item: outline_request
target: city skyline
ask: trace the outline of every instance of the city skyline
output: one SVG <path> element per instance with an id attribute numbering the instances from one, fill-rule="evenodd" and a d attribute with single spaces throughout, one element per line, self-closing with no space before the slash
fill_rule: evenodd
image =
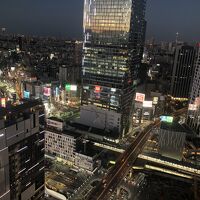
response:
<path id="1" fill-rule="evenodd" d="M 199 0 L 193 0 L 191 4 L 186 0 L 170 0 L 166 1 L 152 0 L 77 0 L 73 1 L 61 0 L 46 0 L 40 1 L 20 0 L 16 1 L 6 0 L 0 7 L 1 16 L 0 23 L 0 200 L 50 200 L 54 199 L 73 200 L 128 200 L 132 199 L 143 200 L 161 199 L 180 200 L 199 200 L 200 194 L 200 57 L 200 33 L 198 27 L 198 9 L 200 5 Z"/>
<path id="2" fill-rule="evenodd" d="M 12 2 L 9 0 L 1 3 L 0 10 L 1 14 L 0 27 L 6 27 L 9 33 L 16 33 L 28 35 L 50 36 L 61 37 L 67 37 L 77 39 L 82 39 L 83 37 L 82 25 L 83 17 L 83 0 L 77 0 L 72 2 L 61 0 L 58 4 L 55 0 L 34 1 L 20 0 L 16 2 Z M 198 24 L 198 9 L 200 5 L 200 2 L 196 0 L 192 4 L 185 0 L 180 1 L 180 0 L 175 1 L 170 0 L 166 2 L 161 2 L 157 0 L 147 1 L 147 11 L 146 18 L 148 22 L 147 27 L 147 40 L 153 37 L 157 40 L 162 41 L 170 41 L 175 40 L 176 32 L 180 32 L 180 40 L 184 41 L 193 42 L 200 41 L 200 31 L 195 24 Z M 71 23 L 71 19 L 73 19 L 73 23 Z"/>

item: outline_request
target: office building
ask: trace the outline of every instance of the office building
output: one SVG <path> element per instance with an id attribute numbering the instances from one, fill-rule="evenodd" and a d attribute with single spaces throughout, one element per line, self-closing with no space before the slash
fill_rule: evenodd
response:
<path id="1" fill-rule="evenodd" d="M 198 44 L 196 57 L 195 64 L 194 74 L 192 84 L 191 94 L 190 97 L 191 97 L 190 100 L 191 103 L 194 103 L 196 98 L 199 97 L 200 97 L 200 44 Z"/>
<path id="2" fill-rule="evenodd" d="M 85 170 L 89 172 L 93 172 L 98 166 L 99 168 L 100 163 L 97 159 L 99 152 L 98 152 L 91 148 L 91 145 L 85 141 L 82 140 L 82 134 L 81 134 L 75 129 L 71 127 L 66 127 L 64 122 L 61 120 L 54 117 L 53 117 L 46 119 L 45 143 L 45 151 L 47 156 L 49 156 L 53 157 L 59 161 L 61 161 L 70 165 L 79 170 Z"/>
<path id="3" fill-rule="evenodd" d="M 135 86 L 137 83 L 137 73 L 141 63 L 142 51 L 144 43 L 146 25 L 145 16 L 145 12 L 146 0 L 85 0 L 84 7 L 84 39 L 83 52 L 82 75 L 82 87 L 83 85 L 81 104 L 86 106 L 90 104 L 96 105 L 96 110 L 101 109 L 119 113 L 120 117 L 120 128 L 117 128 L 116 135 L 121 135 L 127 132 L 129 128 L 129 121 L 132 108 L 133 97 Z"/>
<path id="4" fill-rule="evenodd" d="M 63 121 L 56 118 L 48 118 L 47 120 L 47 124 L 45 136 L 45 149 L 46 153 L 54 156 L 58 158 L 62 159 L 67 162 L 67 163 L 72 165 L 74 163 L 76 147 L 76 138 L 74 133 L 74 135 L 67 132 L 67 133 L 63 131 L 64 127 L 64 123 Z"/>
<path id="5" fill-rule="evenodd" d="M 26 200 L 33 199 L 35 200 L 43 197 L 44 193 L 44 129 L 43 125 L 45 121 L 44 116 L 44 109 L 42 104 L 38 101 L 26 101 L 19 105 L 15 106 L 11 106 L 8 108 L 1 108 L 0 117 L 0 200 Z"/>
<path id="6" fill-rule="evenodd" d="M 186 46 L 178 45 L 176 48 L 174 58 L 173 68 L 172 71 L 171 84 L 170 93 L 172 97 L 177 98 L 189 98 L 190 89 L 191 87 L 191 83 L 194 71 L 195 53 L 196 52 L 194 47 L 190 46 Z"/>
<path id="7" fill-rule="evenodd" d="M 191 91 L 189 108 L 188 113 L 188 125 L 198 134 L 200 134 L 200 44 L 198 44 L 197 49 L 197 54 L 195 64 L 195 69 L 192 83 L 192 87 Z"/>
<path id="8" fill-rule="evenodd" d="M 81 71 L 82 53 L 82 49 L 83 43 L 79 41 L 65 41 L 65 49 L 63 55 L 63 63 L 60 67 L 59 65 L 59 81 L 63 84 L 69 83 L 74 84 L 80 83 L 81 75 Z"/>
<path id="9" fill-rule="evenodd" d="M 158 147 L 158 151 L 162 156 L 170 158 L 177 160 L 182 160 L 183 156 L 184 144 L 185 144 L 186 136 L 186 131 L 179 123 L 175 122 L 162 122 L 159 130 Z"/>

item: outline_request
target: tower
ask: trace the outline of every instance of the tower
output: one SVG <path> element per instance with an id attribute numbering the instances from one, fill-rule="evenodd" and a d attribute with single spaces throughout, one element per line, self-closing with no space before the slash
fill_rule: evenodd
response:
<path id="1" fill-rule="evenodd" d="M 82 95 L 81 104 L 85 106 L 92 105 L 96 106 L 97 110 L 99 109 L 118 113 L 119 119 L 119 125 L 116 130 L 116 134 L 126 133 L 128 130 L 132 104 L 134 91 L 137 81 L 137 73 L 141 63 L 141 54 L 144 44 L 145 31 L 146 27 L 145 14 L 146 0 L 108 0 L 104 1 L 100 0 L 85 0 L 84 5 L 84 40 L 83 51 L 82 74 Z"/>
<path id="2" fill-rule="evenodd" d="M 194 71 L 195 52 L 195 48 L 191 46 L 187 46 L 180 45 L 176 46 L 176 48 L 174 58 L 171 83 L 170 93 L 173 97 L 178 98 L 189 98 L 189 95 L 191 84 L 192 79 Z"/>
<path id="3" fill-rule="evenodd" d="M 199 134 L 200 134 L 200 44 L 198 44 L 197 47 L 197 51 L 195 63 L 195 68 L 193 77 L 192 86 L 190 97 L 190 103 L 188 113 L 188 123 L 191 128 Z"/>

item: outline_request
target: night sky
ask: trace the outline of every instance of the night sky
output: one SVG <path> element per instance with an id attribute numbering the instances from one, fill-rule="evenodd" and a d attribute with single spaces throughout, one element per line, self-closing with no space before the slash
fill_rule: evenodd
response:
<path id="1" fill-rule="evenodd" d="M 82 38 L 82 27 L 83 5 L 83 0 L 0 0 L 0 27 L 6 27 L 10 33 L 19 33 L 27 35 L 54 36 L 59 37 Z M 200 41 L 200 14 L 199 10 L 200 6 L 200 0 L 147 0 L 147 9 L 146 18 L 148 22 L 147 33 L 147 39 L 153 36 L 156 40 L 163 41 L 168 41 L 175 40 L 175 33 L 179 31 L 181 40 L 192 42 Z"/>

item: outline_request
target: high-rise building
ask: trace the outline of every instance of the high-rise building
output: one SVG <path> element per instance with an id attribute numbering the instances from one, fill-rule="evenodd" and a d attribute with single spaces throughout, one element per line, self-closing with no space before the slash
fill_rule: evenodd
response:
<path id="1" fill-rule="evenodd" d="M 91 104 L 95 105 L 98 109 L 111 110 L 121 115 L 120 126 L 121 128 L 115 133 L 124 133 L 128 131 L 130 114 L 132 105 L 134 89 L 137 82 L 137 73 L 141 63 L 142 54 L 141 51 L 143 50 L 146 26 L 145 15 L 146 0 L 85 0 L 84 7 L 84 39 L 83 52 L 82 75 L 82 82 L 83 88 L 81 101 L 82 105 L 87 105 Z"/>
<path id="2" fill-rule="evenodd" d="M 19 200 L 38 199 L 44 196 L 44 192 L 44 129 L 43 125 L 45 121 L 44 116 L 44 111 L 43 106 L 40 102 L 36 101 L 28 101 L 16 106 L 11 106 L 8 108 L 1 108 L 0 117 L 0 200 Z"/>
<path id="3" fill-rule="evenodd" d="M 62 59 L 66 61 L 59 67 L 59 79 L 62 84 L 71 83 L 71 84 L 75 84 L 80 83 L 81 75 L 81 71 L 82 53 L 82 49 L 83 43 L 79 41 L 65 41 L 65 48 Z"/>
<path id="4" fill-rule="evenodd" d="M 195 103 L 194 102 L 197 97 L 200 97 L 200 43 L 197 48 L 197 54 L 195 62 L 195 67 L 193 79 L 192 84 L 192 88 L 190 97 L 191 97 L 190 99 L 191 103 Z"/>
<path id="5" fill-rule="evenodd" d="M 173 65 L 171 83 L 170 94 L 175 98 L 189 98 L 189 94 L 191 86 L 191 83 L 194 71 L 195 53 L 196 52 L 194 47 L 190 46 L 186 46 L 178 45 L 176 48 L 174 57 L 174 61 Z"/>
<path id="6" fill-rule="evenodd" d="M 198 44 L 197 49 L 197 54 L 195 64 L 195 69 L 192 84 L 192 86 L 190 98 L 190 102 L 188 114 L 188 123 L 191 128 L 197 132 L 197 134 L 200 134 L 200 44 Z"/>

